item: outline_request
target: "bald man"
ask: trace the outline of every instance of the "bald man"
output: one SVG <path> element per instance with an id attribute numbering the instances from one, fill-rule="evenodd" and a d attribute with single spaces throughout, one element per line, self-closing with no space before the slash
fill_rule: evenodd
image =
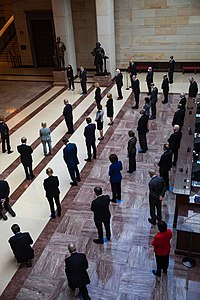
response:
<path id="1" fill-rule="evenodd" d="M 88 294 L 88 291 L 86 285 L 90 283 L 90 280 L 87 272 L 88 266 L 88 262 L 85 254 L 81 253 L 77 253 L 75 245 L 71 243 L 71 244 L 68 245 L 68 249 L 70 254 L 70 256 L 65 258 L 65 272 L 68 280 L 68 284 L 71 289 L 75 292 L 76 288 L 79 288 L 80 293 L 81 293 L 84 300 L 91 300 L 91 299 Z"/>

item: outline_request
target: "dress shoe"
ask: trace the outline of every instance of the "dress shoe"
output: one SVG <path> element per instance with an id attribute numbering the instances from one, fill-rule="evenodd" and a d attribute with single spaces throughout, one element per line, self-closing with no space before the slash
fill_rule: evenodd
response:
<path id="1" fill-rule="evenodd" d="M 103 140 L 105 138 L 103 137 L 99 137 L 98 140 Z"/>
<path id="2" fill-rule="evenodd" d="M 81 182 L 81 178 L 77 178 L 75 179 L 79 182 Z"/>
<path id="3" fill-rule="evenodd" d="M 4 221 L 5 219 L 5 222 L 8 218 L 3 212 L 2 217 Z"/>
<path id="4" fill-rule="evenodd" d="M 136 106 L 132 106 L 132 109 L 138 109 L 138 107 Z"/>
<path id="5" fill-rule="evenodd" d="M 11 209 L 10 208 L 8 212 L 13 216 L 11 217 L 14 217 L 16 216 L 16 213 Z"/>
<path id="6" fill-rule="evenodd" d="M 112 239 L 110 237 L 106 237 L 108 242 L 109 241 Z"/>
<path id="7" fill-rule="evenodd" d="M 83 160 L 87 161 L 85 162 L 91 162 L 91 159 L 88 158 Z"/>
<path id="8" fill-rule="evenodd" d="M 29 259 L 26 263 L 27 267 L 32 267 L 32 261 L 30 260 Z"/>
<path id="9" fill-rule="evenodd" d="M 138 153 L 146 153 L 146 151 L 145 151 L 141 149 L 141 150 L 138 151 Z"/>
<path id="10" fill-rule="evenodd" d="M 156 117 L 151 116 L 149 119 L 151 120 L 156 119 Z"/>
<path id="11" fill-rule="evenodd" d="M 10 154 L 14 152 L 12 150 L 7 153 Z"/>
<path id="12" fill-rule="evenodd" d="M 113 125 L 113 122 L 109 122 L 111 123 L 108 123 L 108 125 Z"/>
<path id="13" fill-rule="evenodd" d="M 164 104 L 168 103 L 169 102 L 163 101 L 161 102 Z"/>
<path id="14" fill-rule="evenodd" d="M 122 100 L 124 98 L 122 97 L 118 97 L 117 100 Z"/>
<path id="15" fill-rule="evenodd" d="M 132 171 L 127 170 L 129 171 L 126 172 L 132 174 L 134 172 Z"/>
<path id="16" fill-rule="evenodd" d="M 117 203 L 117 201 L 112 199 L 111 202 L 116 203 Z"/>
<path id="17" fill-rule="evenodd" d="M 55 214 L 51 214 L 50 217 L 51 219 L 55 219 L 56 218 Z"/>
<path id="18" fill-rule="evenodd" d="M 160 275 L 158 275 L 156 270 L 152 270 L 152 272 L 155 276 L 160 277 L 162 276 Z"/>
<path id="19" fill-rule="evenodd" d="M 93 159 L 96 159 L 96 156 L 93 155 Z"/>
<path id="20" fill-rule="evenodd" d="M 148 218 L 148 222 L 153 225 L 156 225 L 156 222 L 153 222 L 151 218 Z"/>
<path id="21" fill-rule="evenodd" d="M 73 186 L 78 186 L 78 183 L 76 182 L 70 182 L 70 185 Z"/>
<path id="22" fill-rule="evenodd" d="M 35 177 L 34 173 L 30 178 L 31 178 L 31 180 L 35 178 Z"/>
<path id="23" fill-rule="evenodd" d="M 2 150 L 2 153 L 6 153 L 7 151 L 8 150 L 4 150 L 3 152 Z"/>
<path id="24" fill-rule="evenodd" d="M 93 242 L 97 244 L 104 244 L 104 242 L 99 239 L 93 239 Z"/>
<path id="25" fill-rule="evenodd" d="M 60 217 L 61 217 L 61 211 L 57 211 L 57 216 Z"/>

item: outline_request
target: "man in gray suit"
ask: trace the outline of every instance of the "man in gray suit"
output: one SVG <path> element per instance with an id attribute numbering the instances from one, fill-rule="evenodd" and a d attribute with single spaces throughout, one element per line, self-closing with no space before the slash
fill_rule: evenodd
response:
<path id="1" fill-rule="evenodd" d="M 162 177 L 156 175 L 156 172 L 153 170 L 149 170 L 149 172 L 148 172 L 151 178 L 150 182 L 149 183 L 149 198 L 150 214 L 151 218 L 148 218 L 149 223 L 153 224 L 151 225 L 156 225 L 156 218 L 159 222 L 162 219 L 161 206 L 162 201 L 164 197 L 166 190 L 165 182 L 164 181 Z M 155 213 L 155 209 L 157 209 L 157 216 Z"/>

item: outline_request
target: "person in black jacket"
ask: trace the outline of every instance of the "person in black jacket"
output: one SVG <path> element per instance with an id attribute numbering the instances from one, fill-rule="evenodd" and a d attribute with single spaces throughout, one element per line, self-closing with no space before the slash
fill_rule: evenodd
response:
<path id="1" fill-rule="evenodd" d="M 80 70 L 80 80 L 82 91 L 81 95 L 82 94 L 87 94 L 87 85 L 86 87 L 87 79 L 87 72 L 81 65 Z"/>
<path id="2" fill-rule="evenodd" d="M 25 171 L 26 177 L 27 180 L 32 179 L 35 177 L 32 170 L 32 154 L 33 150 L 32 150 L 31 146 L 26 145 L 27 141 L 26 137 L 22 137 L 21 139 L 21 143 L 23 144 L 17 146 L 17 149 L 20 154 L 21 160 L 21 162 L 23 166 Z"/>
<path id="3" fill-rule="evenodd" d="M 6 215 L 4 214 L 3 209 L 3 204 L 6 211 L 7 211 L 14 217 L 16 216 L 15 212 L 14 212 L 9 203 L 9 199 L 10 189 L 8 182 L 4 180 L 0 180 L 0 214 L 5 221 L 8 219 Z"/>
<path id="4" fill-rule="evenodd" d="M 94 213 L 94 220 L 96 227 L 98 231 L 98 239 L 94 239 L 93 241 L 98 244 L 102 244 L 104 243 L 103 238 L 103 228 L 102 224 L 104 224 L 104 228 L 105 226 L 107 240 L 110 241 L 111 234 L 110 227 L 110 219 L 111 215 L 109 209 L 109 205 L 111 200 L 109 196 L 107 195 L 102 195 L 102 188 L 100 187 L 95 187 L 94 190 L 95 194 L 97 197 L 96 199 L 92 201 L 91 207 L 91 211 L 95 212 Z"/>
<path id="5" fill-rule="evenodd" d="M 182 105 L 182 104 L 179 103 L 178 105 L 178 109 L 174 114 L 174 116 L 172 122 L 172 126 L 177 125 L 175 124 L 179 125 L 181 131 L 181 129 L 184 123 L 185 113 L 185 109 Z"/>
<path id="6" fill-rule="evenodd" d="M 161 204 L 165 194 L 166 190 L 165 182 L 164 181 L 162 177 L 157 176 L 155 171 L 153 170 L 149 170 L 149 172 L 148 172 L 151 178 L 150 182 L 149 183 L 149 197 L 150 213 L 150 217 L 152 218 L 148 218 L 149 223 L 153 224 L 151 225 L 156 225 L 156 219 L 159 221 L 161 221 L 162 217 L 161 208 Z M 155 209 L 157 209 L 157 214 L 156 216 Z"/>
<path id="7" fill-rule="evenodd" d="M 128 146 L 127 148 L 129 163 L 129 168 L 127 172 L 128 173 L 134 173 L 132 172 L 136 171 L 136 149 L 137 137 L 136 139 L 135 134 L 134 132 L 130 130 L 129 132 L 128 130 L 128 134 L 130 138 L 128 142 Z"/>
<path id="8" fill-rule="evenodd" d="M 91 163 L 91 147 L 93 150 L 93 158 L 96 159 L 96 147 L 95 142 L 96 138 L 95 135 L 96 125 L 93 123 L 91 123 L 92 121 L 90 117 L 87 117 L 86 120 L 87 125 L 84 130 L 84 134 L 85 138 L 87 151 L 88 157 L 88 158 L 84 160 Z"/>
<path id="9" fill-rule="evenodd" d="M 87 272 L 88 266 L 88 262 L 86 257 L 85 254 L 81 253 L 77 253 L 75 245 L 71 243 L 71 244 L 68 245 L 68 249 L 71 255 L 65 258 L 65 271 L 67 278 L 69 287 L 74 291 L 78 288 L 84 300 L 91 300 L 88 293 L 87 286 L 90 282 L 90 280 Z"/>
<path id="10" fill-rule="evenodd" d="M 66 125 L 68 129 L 67 135 L 68 134 L 72 134 L 74 132 L 73 125 L 73 120 L 72 105 L 70 104 L 68 100 L 64 99 L 64 102 L 65 106 L 63 110 L 63 115 L 65 119 Z"/>
<path id="11" fill-rule="evenodd" d="M 140 111 L 141 116 L 138 122 L 138 128 L 137 126 L 138 136 L 141 150 L 140 148 L 139 153 L 146 153 L 146 151 L 148 151 L 146 135 L 148 131 L 149 133 L 148 126 L 148 122 L 149 118 L 146 114 L 145 116 L 145 111 L 144 109 Z"/>
<path id="12" fill-rule="evenodd" d="M 185 93 L 180 93 L 180 99 L 179 103 L 181 104 L 184 109 L 185 109 L 185 108 L 187 101 L 185 95 Z"/>
<path id="13" fill-rule="evenodd" d="M 138 109 L 139 105 L 140 88 L 140 83 L 139 79 L 135 76 L 137 75 L 133 75 L 132 78 L 132 89 L 134 93 L 135 99 L 135 106 L 132 106 L 132 109 Z"/>
<path id="14" fill-rule="evenodd" d="M 123 76 L 120 70 L 118 69 L 116 69 L 116 74 L 115 79 L 117 87 L 118 95 L 117 101 L 118 100 L 122 100 L 123 98 L 121 88 L 122 90 L 123 82 Z"/>
<path id="15" fill-rule="evenodd" d="M 108 125 L 113 125 L 113 116 L 114 112 L 113 101 L 112 94 L 110 93 L 108 93 L 107 96 L 108 99 L 106 103 L 107 113 L 107 117 L 110 118 L 110 123 L 109 121 Z"/>
<path id="16" fill-rule="evenodd" d="M 98 82 L 97 81 L 94 85 L 96 88 L 95 93 L 95 97 L 96 105 L 99 106 L 97 105 L 101 104 L 102 97 L 101 96 L 101 91 L 100 86 Z"/>
<path id="17" fill-rule="evenodd" d="M 148 91 L 148 94 L 150 97 L 151 93 L 151 83 L 153 83 L 153 72 L 152 67 L 148 67 L 147 76 L 146 74 L 146 79 Z"/>
<path id="18" fill-rule="evenodd" d="M 195 78 L 189 78 L 190 83 L 189 90 L 189 97 L 194 97 L 194 99 L 197 95 L 198 91 L 198 87 L 197 82 L 193 79 Z"/>
<path id="19" fill-rule="evenodd" d="M 168 99 L 169 87 L 169 82 L 168 78 L 166 74 L 165 75 L 164 73 L 163 80 L 161 87 L 162 91 L 163 89 L 164 100 L 161 102 L 164 104 L 168 103 Z"/>
<path id="20" fill-rule="evenodd" d="M 172 84 L 173 82 L 173 77 L 174 71 L 175 61 L 173 57 L 174 56 L 170 56 L 170 59 L 168 63 L 168 71 L 169 83 Z"/>
<path id="21" fill-rule="evenodd" d="M 14 151 L 11 150 L 10 142 L 9 131 L 9 129 L 6 123 L 5 124 L 5 120 L 3 116 L 0 116 L 0 131 L 2 143 L 2 153 L 5 153 L 7 151 L 7 153 L 10 154 Z M 6 144 L 7 146 L 7 150 L 6 149 Z"/>
<path id="22" fill-rule="evenodd" d="M 178 157 L 178 151 L 180 147 L 181 138 L 182 136 L 182 131 L 181 133 L 179 125 L 174 125 L 174 128 L 173 126 L 174 133 L 170 135 L 169 139 L 167 140 L 169 144 L 169 149 L 171 149 L 173 153 L 173 160 L 172 165 L 175 166 L 176 166 L 177 161 Z"/>
<path id="23" fill-rule="evenodd" d="M 67 68 L 67 76 L 69 84 L 69 86 L 68 90 L 70 90 L 74 91 L 75 87 L 74 84 L 74 80 L 73 69 L 71 65 L 68 65 Z"/>
<path id="24" fill-rule="evenodd" d="M 132 88 L 133 81 L 132 76 L 135 75 L 136 77 L 137 73 L 137 69 L 136 64 L 132 61 L 134 60 L 130 60 L 129 64 L 128 71 L 130 75 L 131 86 L 130 87 Z"/>
<path id="25" fill-rule="evenodd" d="M 155 83 L 151 83 L 151 94 L 150 98 L 151 110 L 151 115 L 149 119 L 151 120 L 156 119 L 156 106 L 158 99 L 158 88 L 153 84 Z"/>
<path id="26" fill-rule="evenodd" d="M 20 228 L 18 224 L 13 224 L 11 228 L 11 229 L 15 235 L 10 238 L 8 242 L 9 242 L 14 255 L 18 263 L 23 263 L 24 261 L 27 265 L 27 267 L 31 267 L 32 265 L 32 260 L 34 257 L 34 251 L 32 247 L 29 245 L 33 244 L 33 241 L 29 233 L 27 232 L 22 233 L 20 232 Z"/>
<path id="27" fill-rule="evenodd" d="M 60 217 L 61 215 L 61 209 L 59 196 L 60 192 L 59 187 L 59 181 L 57 176 L 53 176 L 53 171 L 51 168 L 47 168 L 46 171 L 47 176 L 48 174 L 48 178 L 45 179 L 43 185 L 46 192 L 46 196 L 50 206 L 51 216 L 52 219 L 55 219 L 56 215 L 55 212 L 54 203 L 54 199 L 56 204 L 57 210 L 57 216 Z"/>
<path id="28" fill-rule="evenodd" d="M 172 150 L 169 149 L 169 145 L 168 144 L 164 144 L 163 148 L 164 152 L 161 156 L 159 161 L 158 164 L 159 168 L 159 172 L 160 176 L 164 179 L 167 191 L 168 189 L 169 191 L 169 172 L 172 166 Z"/>

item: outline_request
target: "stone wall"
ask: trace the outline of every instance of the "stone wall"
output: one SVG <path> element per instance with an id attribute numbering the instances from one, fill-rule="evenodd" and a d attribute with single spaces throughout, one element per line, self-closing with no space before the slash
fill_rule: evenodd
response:
<path id="1" fill-rule="evenodd" d="M 122 67 L 127 67 L 127 62 L 131 59 L 141 62 L 164 62 L 169 60 L 169 56 L 173 55 L 177 62 L 191 62 L 200 61 L 200 41 L 199 37 L 200 29 L 200 0 L 119 0 L 115 0 L 115 23 L 116 45 L 116 65 Z"/>

